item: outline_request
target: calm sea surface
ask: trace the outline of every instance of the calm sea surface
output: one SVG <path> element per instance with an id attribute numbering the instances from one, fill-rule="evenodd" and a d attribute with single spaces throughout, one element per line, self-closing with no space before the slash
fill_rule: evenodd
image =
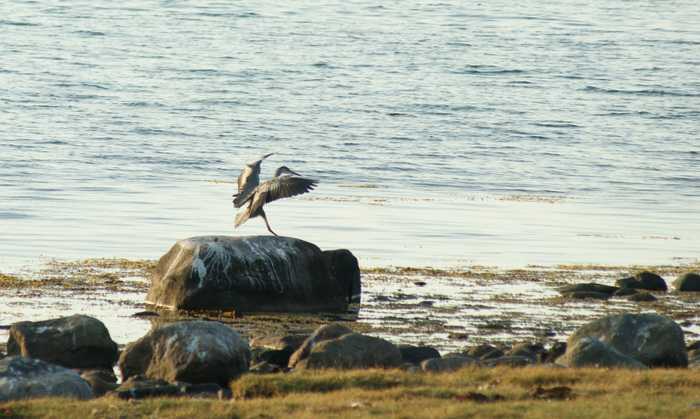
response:
<path id="1" fill-rule="evenodd" d="M 224 1 L 4 1 L 0 2 L 0 271 L 13 272 L 48 258 L 114 257 L 157 258 L 177 239 L 200 234 L 267 234 L 262 219 L 251 220 L 234 233 L 231 195 L 241 164 L 269 151 L 277 153 L 263 165 L 263 179 L 282 163 L 321 182 L 312 194 L 271 204 L 266 213 L 278 233 L 310 240 L 323 248 L 348 247 L 365 266 L 400 265 L 456 266 L 474 264 L 505 266 L 568 263 L 666 263 L 700 257 L 700 5 L 695 1 L 512 1 L 344 1 L 246 2 Z"/>

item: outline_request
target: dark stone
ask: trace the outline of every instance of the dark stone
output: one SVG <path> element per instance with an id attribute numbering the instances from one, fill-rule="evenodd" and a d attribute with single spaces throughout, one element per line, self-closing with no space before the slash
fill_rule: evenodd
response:
<path id="1" fill-rule="evenodd" d="M 582 283 L 568 286 L 559 289 L 559 292 L 563 294 L 567 294 L 585 292 L 590 292 L 606 294 L 611 295 L 620 288 L 601 284 L 593 283 Z"/>
<path id="2" fill-rule="evenodd" d="M 638 292 L 627 297 L 627 300 L 637 302 L 650 302 L 658 300 L 655 296 L 647 292 Z"/>
<path id="3" fill-rule="evenodd" d="M 121 399 L 127 400 L 132 399 L 142 399 L 152 397 L 174 397 L 180 395 L 180 388 L 176 385 L 160 379 L 148 379 L 140 375 L 136 375 L 130 377 L 115 390 L 110 393 Z"/>
<path id="4" fill-rule="evenodd" d="M 142 375 L 150 379 L 162 379 L 169 382 L 180 381 L 191 383 L 205 383 L 214 382 L 226 387 L 230 381 L 247 371 L 251 356 L 247 341 L 231 328 L 218 322 L 202 321 L 182 321 L 155 327 L 139 340 L 128 345 L 123 351 L 119 360 L 119 366 L 124 380 L 135 375 Z"/>
<path id="5" fill-rule="evenodd" d="M 118 348 L 116 343 L 112 341 L 109 332 L 102 322 L 92 317 L 81 315 L 72 316 L 37 322 L 23 321 L 12 325 L 7 345 L 8 355 L 20 355 L 42 360 L 70 368 L 79 368 L 83 369 L 94 368 L 112 368 L 118 358 Z"/>
<path id="6" fill-rule="evenodd" d="M 347 249 L 323 251 L 322 253 L 330 272 L 330 277 L 335 279 L 342 284 L 347 287 L 347 302 L 354 304 L 361 304 L 361 281 L 359 265 L 356 257 Z"/>
<path id="7" fill-rule="evenodd" d="M 696 341 L 687 346 L 687 351 L 696 350 L 700 349 L 700 341 Z"/>
<path id="8" fill-rule="evenodd" d="M 498 358 L 504 355 L 504 352 L 500 349 L 492 345 L 488 344 L 481 344 L 474 347 L 469 348 L 465 353 L 467 356 L 481 360 Z"/>
<path id="9" fill-rule="evenodd" d="M 423 360 L 427 359 L 436 358 L 441 358 L 440 353 L 435 349 L 431 347 L 423 346 L 403 345 L 399 345 L 398 348 L 401 354 L 402 358 L 404 362 L 408 362 L 414 364 L 420 364 Z"/>
<path id="10" fill-rule="evenodd" d="M 137 375 L 131 377 L 109 394 L 113 395 L 124 400 L 153 398 L 154 397 L 180 397 L 203 398 L 212 398 L 227 399 L 231 397 L 231 392 L 227 388 L 223 388 L 216 383 L 194 383 L 178 382 L 170 383 L 163 380 L 154 380 L 145 378 L 144 376 Z"/>
<path id="11" fill-rule="evenodd" d="M 569 352 L 581 339 L 593 337 L 610 346 L 618 352 L 651 367 L 657 366 L 664 367 L 686 367 L 688 363 L 683 330 L 671 319 L 655 314 L 622 314 L 620 315 L 610 315 L 588 323 L 578 329 L 569 338 L 568 342 Z"/>
<path id="12" fill-rule="evenodd" d="M 524 356 L 530 358 L 532 362 L 536 362 L 540 357 L 540 355 L 546 353 L 546 351 L 543 345 L 539 343 L 522 343 L 514 345 L 509 351 L 505 352 L 507 356 Z"/>
<path id="13" fill-rule="evenodd" d="M 288 335 L 280 335 L 258 336 L 251 341 L 252 351 L 252 364 L 256 364 L 260 362 L 266 362 L 277 365 L 281 367 L 286 367 L 292 354 L 300 347 L 309 335 L 305 334 L 292 334 Z"/>
<path id="14" fill-rule="evenodd" d="M 273 364 L 282 367 L 288 365 L 290 357 L 293 352 L 288 349 L 279 350 L 275 349 L 255 348 L 252 351 L 252 358 L 251 363 L 256 364 L 262 362 Z"/>
<path id="15" fill-rule="evenodd" d="M 221 236 L 202 236 L 178 241 L 158 262 L 146 300 L 150 304 L 176 309 L 193 310 L 233 310 L 243 312 L 345 311 L 350 300 L 358 301 L 360 292 L 359 269 L 356 260 L 348 250 L 323 252 L 313 244 L 295 238 L 268 236 L 234 237 Z"/>
<path id="16" fill-rule="evenodd" d="M 595 337 L 587 336 L 575 340 L 573 343 L 570 342 L 566 353 L 556 360 L 558 364 L 568 367 L 595 367 L 645 369 L 647 368 L 644 364 L 635 359 L 620 352 L 611 346 L 602 342 Z"/>
<path id="17" fill-rule="evenodd" d="M 478 361 L 476 359 L 466 356 L 452 356 L 448 357 L 427 359 L 421 362 L 421 369 L 426 372 L 432 372 L 436 373 L 456 371 L 467 366 L 477 365 Z"/>
<path id="18" fill-rule="evenodd" d="M 673 283 L 676 290 L 681 291 L 700 291 L 700 274 L 691 272 L 690 273 L 686 273 L 678 277 Z"/>
<path id="19" fill-rule="evenodd" d="M 632 295 L 637 293 L 639 292 L 636 289 L 632 288 L 621 288 L 613 294 L 615 296 L 619 297 Z"/>
<path id="20" fill-rule="evenodd" d="M 313 347 L 307 356 L 299 361 L 296 365 L 296 369 L 324 369 L 328 368 L 347 369 L 388 368 L 401 366 L 402 361 L 400 351 L 394 344 L 383 339 L 350 332 L 336 339 L 322 341 Z"/>
<path id="21" fill-rule="evenodd" d="M 639 281 L 640 287 L 638 288 L 642 289 L 656 291 L 667 291 L 668 287 L 664 279 L 660 276 L 654 273 L 648 271 L 644 271 L 635 275 L 635 278 Z"/>
<path id="22" fill-rule="evenodd" d="M 641 285 L 637 279 L 633 277 L 627 277 L 616 280 L 616 284 L 617 286 L 622 289 L 639 289 Z"/>
<path id="23" fill-rule="evenodd" d="M 342 325 L 336 323 L 332 323 L 320 327 L 313 332 L 295 352 L 291 355 L 288 365 L 290 368 L 294 368 L 298 362 L 307 357 L 311 351 L 313 347 L 326 340 L 335 339 L 346 334 L 352 333 L 352 330 Z"/>
<path id="24" fill-rule="evenodd" d="M 42 397 L 61 397 L 83 399 L 93 398 L 93 394 L 89 384 L 78 375 L 75 371 L 37 359 L 18 356 L 10 356 L 0 360 L 0 402 Z"/>
<path id="25" fill-rule="evenodd" d="M 97 397 L 101 396 L 110 391 L 114 390 L 118 387 L 117 383 L 117 379 L 112 370 L 98 369 L 93 369 L 87 370 L 81 372 L 80 376 L 89 384 L 92 389 L 94 396 Z"/>
<path id="26" fill-rule="evenodd" d="M 566 351 L 567 346 L 566 342 L 555 342 L 546 354 L 541 360 L 541 362 L 546 363 L 555 363 L 556 359 L 563 355 Z"/>
<path id="27" fill-rule="evenodd" d="M 667 283 L 658 275 L 648 271 L 644 271 L 635 275 L 635 277 L 629 277 L 620 279 L 615 283 L 621 288 L 641 289 L 655 291 L 667 291 Z"/>

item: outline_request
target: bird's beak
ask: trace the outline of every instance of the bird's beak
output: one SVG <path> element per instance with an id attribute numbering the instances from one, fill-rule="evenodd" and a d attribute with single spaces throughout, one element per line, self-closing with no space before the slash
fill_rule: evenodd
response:
<path id="1" fill-rule="evenodd" d="M 261 158 L 264 159 L 265 159 L 274 154 L 275 153 L 270 153 L 265 155 Z"/>
<path id="2" fill-rule="evenodd" d="M 302 175 L 294 171 L 293 171 L 290 169 L 289 171 L 293 174 L 297 176 L 302 176 Z"/>

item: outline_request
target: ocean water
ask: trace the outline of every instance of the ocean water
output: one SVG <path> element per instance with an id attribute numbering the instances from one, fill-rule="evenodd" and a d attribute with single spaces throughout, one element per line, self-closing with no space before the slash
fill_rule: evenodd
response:
<path id="1" fill-rule="evenodd" d="M 268 234 L 261 219 L 253 219 L 234 232 L 231 196 L 241 164 L 269 151 L 277 153 L 263 165 L 263 179 L 282 163 L 321 182 L 309 195 L 270 204 L 265 211 L 278 234 L 303 238 L 324 248 L 347 247 L 355 253 L 363 266 L 409 265 L 456 266 L 479 264 L 502 266 L 571 263 L 631 264 L 671 263 L 700 257 L 700 8 L 695 1 L 588 1 L 538 2 L 390 1 L 204 2 L 168 1 L 4 1 L 0 2 L 0 272 L 29 269 L 47 258 L 127 257 L 158 258 L 177 239 L 204 234 Z"/>

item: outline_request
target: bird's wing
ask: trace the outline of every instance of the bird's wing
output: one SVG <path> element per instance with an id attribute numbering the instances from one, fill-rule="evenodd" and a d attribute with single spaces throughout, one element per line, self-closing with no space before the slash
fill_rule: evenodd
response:
<path id="1" fill-rule="evenodd" d="M 259 184 L 260 165 L 261 161 L 257 161 L 252 165 L 246 165 L 242 171 L 238 178 L 238 193 L 233 201 L 235 207 L 240 208 L 244 203 L 248 201 Z"/>
<path id="2" fill-rule="evenodd" d="M 253 214 L 265 204 L 276 200 L 301 194 L 308 192 L 314 189 L 318 182 L 312 179 L 294 176 L 282 176 L 271 179 L 260 184 L 256 189 L 252 197 L 251 203 L 248 209 L 249 213 Z"/>
<path id="3" fill-rule="evenodd" d="M 309 192 L 314 189 L 318 182 L 317 180 L 296 176 L 281 176 L 272 179 L 266 182 L 268 191 L 265 198 L 265 202 L 271 202 L 280 199 L 295 196 Z"/>

